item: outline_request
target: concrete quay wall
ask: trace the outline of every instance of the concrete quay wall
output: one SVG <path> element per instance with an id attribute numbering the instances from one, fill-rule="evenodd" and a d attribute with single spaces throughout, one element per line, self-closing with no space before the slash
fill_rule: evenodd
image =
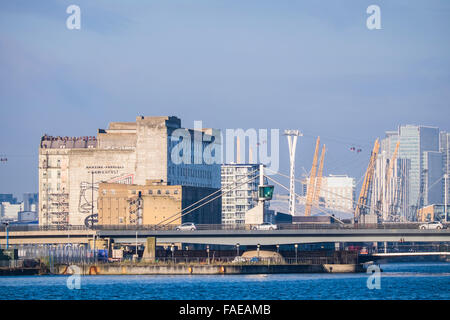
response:
<path id="1" fill-rule="evenodd" d="M 345 273 L 366 272 L 361 264 L 335 264 L 313 265 L 219 265 L 106 265 L 98 264 L 100 265 L 88 265 L 78 266 L 82 275 L 187 275 L 194 274 L 192 275 L 236 274 L 266 274 L 289 273 Z M 74 270 L 69 266 L 61 265 L 57 267 L 57 274 L 73 274 Z"/>

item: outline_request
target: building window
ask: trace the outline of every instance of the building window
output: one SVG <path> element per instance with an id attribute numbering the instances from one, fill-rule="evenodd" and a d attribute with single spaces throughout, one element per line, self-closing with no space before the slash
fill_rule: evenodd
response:
<path id="1" fill-rule="evenodd" d="M 148 190 L 148 194 L 152 195 L 153 194 L 153 190 Z"/>
<path id="2" fill-rule="evenodd" d="M 157 190 L 157 194 L 161 194 L 161 190 Z"/>
<path id="3" fill-rule="evenodd" d="M 178 190 L 176 190 L 178 189 L 174 190 L 174 194 L 178 194 Z"/>
<path id="4" fill-rule="evenodd" d="M 165 193 L 168 195 L 170 194 L 170 191 L 168 190 L 167 189 Z"/>

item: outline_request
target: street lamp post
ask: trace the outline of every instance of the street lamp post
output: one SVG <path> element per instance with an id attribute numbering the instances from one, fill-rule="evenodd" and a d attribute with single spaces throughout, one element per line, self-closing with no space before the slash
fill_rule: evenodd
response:
<path id="1" fill-rule="evenodd" d="M 445 199 L 444 208 L 445 221 L 448 222 L 447 202 L 447 198 L 448 190 L 447 184 L 448 174 L 445 174 L 444 177 L 444 185 L 445 183 L 444 191 L 444 195 Z"/>
<path id="2" fill-rule="evenodd" d="M 136 249 L 136 262 L 138 259 L 138 231 L 136 231 L 135 245 Z"/>
<path id="3" fill-rule="evenodd" d="M 298 262 L 298 244 L 296 244 L 294 245 L 295 249 L 295 253 L 296 261 L 296 265 Z"/>
<path id="4" fill-rule="evenodd" d="M 97 235 L 93 234 L 93 259 L 95 263 L 96 261 L 96 236 Z"/>
<path id="5" fill-rule="evenodd" d="M 2 223 L 5 225 L 6 237 L 6 249 L 10 248 L 9 247 L 9 223 L 7 222 Z"/>
<path id="6" fill-rule="evenodd" d="M 257 249 L 258 259 L 260 256 L 260 244 L 257 244 Z"/>
<path id="7" fill-rule="evenodd" d="M 91 192 L 91 199 L 92 203 L 91 210 L 91 225 L 92 229 L 94 226 L 93 218 L 94 214 L 94 171 L 90 172 L 92 173 Z"/>
<path id="8" fill-rule="evenodd" d="M 279 253 L 279 249 L 280 245 L 278 244 L 276 245 L 277 251 L 277 253 Z"/>
<path id="9" fill-rule="evenodd" d="M 208 244 L 206 248 L 207 248 L 207 254 L 208 264 L 210 264 L 210 256 L 209 255 L 210 249 Z"/>
<path id="10" fill-rule="evenodd" d="M 238 242 L 236 245 L 236 251 L 237 249 L 236 255 L 239 256 L 239 248 L 240 244 Z"/>
<path id="11" fill-rule="evenodd" d="M 172 260 L 173 263 L 174 261 L 174 254 L 175 248 L 174 247 L 174 243 L 172 243 L 171 246 Z"/>

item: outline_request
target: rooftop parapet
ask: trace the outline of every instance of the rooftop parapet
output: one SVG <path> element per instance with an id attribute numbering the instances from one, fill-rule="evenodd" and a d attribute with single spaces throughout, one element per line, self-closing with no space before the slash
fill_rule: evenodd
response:
<path id="1" fill-rule="evenodd" d="M 44 135 L 41 140 L 40 148 L 47 149 L 62 149 L 66 148 L 70 149 L 81 148 L 97 148 L 97 138 L 94 136 L 72 137 L 52 136 Z"/>

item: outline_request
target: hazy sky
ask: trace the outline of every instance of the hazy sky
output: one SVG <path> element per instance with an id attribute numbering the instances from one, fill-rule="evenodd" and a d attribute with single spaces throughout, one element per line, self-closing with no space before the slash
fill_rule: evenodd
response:
<path id="1" fill-rule="evenodd" d="M 450 0 L 335 1 L 241 0 L 164 0 L 142 1 L 45 0 L 37 1 L 1 0 L 0 5 L 0 155 L 8 157 L 8 162 L 0 164 L 0 193 L 37 192 L 38 152 L 40 138 L 44 133 L 65 136 L 95 135 L 98 128 L 104 128 L 112 121 L 134 121 L 137 115 L 175 115 L 181 118 L 183 126 L 192 128 L 194 120 L 203 120 L 205 127 L 226 128 L 259 128 L 300 129 L 306 135 L 299 139 L 297 151 L 297 176 L 310 169 L 315 139 L 319 134 L 328 148 L 324 173 L 347 173 L 359 180 L 367 165 L 371 148 L 376 137 L 383 137 L 386 130 L 395 130 L 399 124 L 421 124 L 437 126 L 444 130 L 450 130 Z M 68 30 L 66 9 L 71 3 L 81 7 L 81 30 Z M 367 30 L 367 6 L 377 4 L 381 9 L 381 30 Z M 286 139 L 281 137 L 280 171 L 287 173 L 289 166 Z M 363 147 L 363 152 L 357 155 L 348 150 L 354 145 Z"/>

